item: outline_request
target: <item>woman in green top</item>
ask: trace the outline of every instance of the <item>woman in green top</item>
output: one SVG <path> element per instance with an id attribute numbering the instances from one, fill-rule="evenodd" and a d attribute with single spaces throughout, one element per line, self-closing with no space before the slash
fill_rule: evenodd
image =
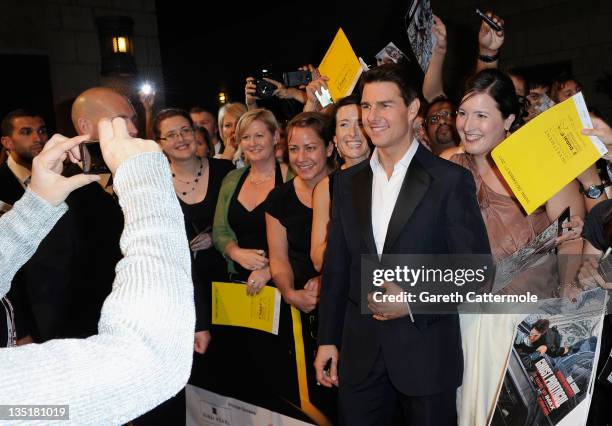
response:
<path id="1" fill-rule="evenodd" d="M 236 138 L 248 161 L 248 166 L 230 172 L 223 181 L 216 208 L 213 229 L 213 241 L 215 246 L 226 258 L 231 281 L 245 283 L 245 290 L 248 295 L 256 295 L 271 279 L 269 265 L 265 218 L 266 200 L 270 191 L 283 184 L 283 179 L 288 173 L 288 166 L 277 163 L 274 154 L 279 137 L 278 124 L 272 113 L 264 109 L 254 109 L 244 114 L 237 123 Z M 287 306 L 282 306 L 279 336 L 257 330 L 235 327 L 217 326 L 214 331 L 216 344 L 222 353 L 216 359 L 216 368 L 225 372 L 222 386 L 228 389 L 219 389 L 222 393 L 274 411 L 295 417 L 301 415 L 285 401 L 296 401 L 293 390 L 297 388 L 293 374 L 284 373 L 295 370 L 294 360 L 291 356 L 292 343 L 290 330 L 291 324 Z"/>
<path id="2" fill-rule="evenodd" d="M 230 172 L 223 181 L 216 209 L 213 230 L 213 241 L 216 247 L 225 257 L 228 262 L 228 270 L 233 280 L 247 282 L 247 294 L 256 294 L 271 278 L 268 263 L 264 203 L 270 191 L 275 187 L 281 185 L 289 173 L 286 165 L 277 163 L 275 159 L 275 146 L 279 139 L 279 126 L 273 114 L 266 109 L 254 109 L 244 114 L 236 125 L 236 138 L 250 166 Z"/>

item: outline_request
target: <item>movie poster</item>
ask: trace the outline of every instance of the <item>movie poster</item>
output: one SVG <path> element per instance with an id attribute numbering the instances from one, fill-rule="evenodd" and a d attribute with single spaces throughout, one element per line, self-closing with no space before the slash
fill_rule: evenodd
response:
<path id="1" fill-rule="evenodd" d="M 432 32 L 433 22 L 433 13 L 429 0 L 412 0 L 406 17 L 407 33 L 413 52 L 423 72 L 427 70 L 436 40 Z"/>
<path id="2" fill-rule="evenodd" d="M 585 423 L 592 394 L 599 349 L 606 294 L 602 289 L 583 292 L 574 306 L 568 299 L 549 299 L 541 308 L 539 312 L 526 316 L 518 326 L 504 380 L 491 422 L 493 426 L 575 425 Z"/>

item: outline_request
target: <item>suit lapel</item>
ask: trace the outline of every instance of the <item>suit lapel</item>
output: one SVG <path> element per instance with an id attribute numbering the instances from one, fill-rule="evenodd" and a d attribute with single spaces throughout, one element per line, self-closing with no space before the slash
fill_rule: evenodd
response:
<path id="1" fill-rule="evenodd" d="M 372 200 L 372 172 L 369 163 L 352 177 L 352 196 L 353 204 L 357 217 L 362 235 L 368 249 L 369 253 L 377 253 L 376 247 L 373 235 L 371 212 Z"/>
<path id="2" fill-rule="evenodd" d="M 19 181 L 15 176 L 8 166 L 8 165 L 5 161 L 0 167 L 0 200 L 4 202 L 8 203 L 12 205 L 23 196 L 24 192 L 25 192 Z"/>
<path id="3" fill-rule="evenodd" d="M 389 253 L 402 230 L 425 195 L 429 187 L 431 179 L 430 175 L 425 171 L 418 158 L 418 150 L 411 162 L 407 171 L 389 222 L 384 245 L 383 253 Z M 423 148 L 419 147 L 419 150 Z"/>

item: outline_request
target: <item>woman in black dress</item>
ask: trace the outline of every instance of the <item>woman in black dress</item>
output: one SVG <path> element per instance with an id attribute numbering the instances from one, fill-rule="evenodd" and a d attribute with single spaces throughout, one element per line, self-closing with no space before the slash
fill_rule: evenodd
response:
<path id="1" fill-rule="evenodd" d="M 315 186 L 329 173 L 327 162 L 333 151 L 332 137 L 328 119 L 323 113 L 305 112 L 294 117 L 287 126 L 289 162 L 297 176 L 282 186 L 274 189 L 269 195 L 266 207 L 266 219 L 268 243 L 270 254 L 270 267 L 273 281 L 281 293 L 285 302 L 291 305 L 296 364 L 303 410 L 319 424 L 326 424 L 335 419 L 336 396 L 333 390 L 318 388 L 312 365 L 315 358 L 317 321 L 316 308 L 318 301 L 320 285 L 320 275 L 311 261 L 310 252 L 312 217 L 312 197 Z M 311 403 L 304 403 L 306 395 Z M 304 391 L 306 387 L 308 396 Z"/>
<path id="2" fill-rule="evenodd" d="M 275 146 L 279 139 L 279 126 L 273 114 L 266 109 L 255 109 L 243 114 L 236 126 L 236 137 L 249 165 L 230 172 L 223 181 L 216 210 L 213 231 L 213 240 L 216 247 L 226 258 L 231 281 L 245 283 L 245 292 L 249 295 L 256 295 L 267 284 L 272 285 L 268 257 L 265 221 L 265 201 L 271 190 L 284 184 L 284 179 L 289 173 L 288 166 L 276 162 L 275 155 Z M 215 326 L 215 338 L 222 348 L 223 356 L 220 360 L 220 368 L 226 371 L 223 394 L 288 415 L 295 414 L 284 401 L 291 398 L 286 394 L 286 389 L 291 387 L 291 383 L 285 380 L 291 375 L 285 371 L 292 366 L 284 361 L 290 357 L 282 355 L 288 352 L 281 323 L 278 336 L 258 330 L 224 326 Z"/>
<path id="3" fill-rule="evenodd" d="M 223 177 L 234 168 L 229 161 L 196 156 L 197 148 L 192 120 L 187 112 L 179 109 L 167 109 L 158 113 L 153 122 L 153 130 L 155 138 L 160 144 L 170 163 L 175 188 L 185 219 L 186 231 L 192 253 L 192 261 L 194 281 L 194 291 L 196 306 L 196 329 L 194 350 L 201 354 L 205 352 L 210 340 L 210 309 L 209 305 L 212 281 L 226 279 L 225 263 L 222 257 L 212 246 L 212 229 L 214 213 Z"/>

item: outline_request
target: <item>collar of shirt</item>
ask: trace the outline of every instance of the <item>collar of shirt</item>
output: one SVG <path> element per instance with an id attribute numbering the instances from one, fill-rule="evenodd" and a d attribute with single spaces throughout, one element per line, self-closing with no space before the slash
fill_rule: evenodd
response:
<path id="1" fill-rule="evenodd" d="M 414 138 L 412 143 L 402 158 L 395 165 L 390 179 L 379 161 L 377 149 L 375 149 L 370 162 L 373 174 L 372 187 L 372 202 L 371 207 L 372 229 L 378 255 L 381 256 L 383 252 L 388 226 L 408 168 L 418 148 L 419 144 Z"/>
<path id="2" fill-rule="evenodd" d="M 215 145 L 214 143 L 215 154 L 219 154 L 221 151 L 223 146 L 221 142 L 222 141 L 218 141 Z"/>
<path id="3" fill-rule="evenodd" d="M 14 161 L 14 159 L 9 155 L 7 159 L 7 165 L 11 171 L 20 183 L 23 188 L 25 189 L 30 180 L 31 176 L 31 171 Z"/>
<path id="4" fill-rule="evenodd" d="M 392 177 L 401 169 L 405 173 L 408 167 L 418 148 L 419 142 L 413 139 L 412 143 L 403 156 L 395 165 L 392 173 Z M 386 173 L 382 165 L 379 160 L 378 153 L 378 148 L 375 148 L 371 156 L 370 161 L 370 165 L 374 175 L 379 173 L 383 173 L 386 178 Z"/>

